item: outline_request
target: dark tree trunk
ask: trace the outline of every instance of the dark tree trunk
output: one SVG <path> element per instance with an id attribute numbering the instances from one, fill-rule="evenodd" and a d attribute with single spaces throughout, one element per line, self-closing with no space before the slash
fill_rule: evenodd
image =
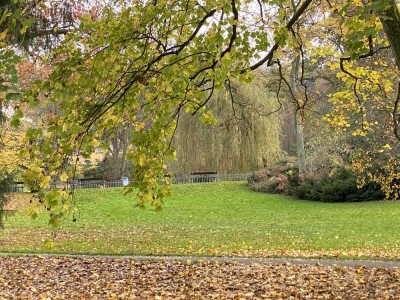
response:
<path id="1" fill-rule="evenodd" d="M 388 8 L 383 12 L 384 17 L 380 14 L 380 19 L 383 25 L 384 30 L 391 46 L 392 51 L 395 58 L 398 69 L 400 70 L 400 14 L 399 9 L 396 3 L 396 0 L 390 0 L 390 4 Z"/>

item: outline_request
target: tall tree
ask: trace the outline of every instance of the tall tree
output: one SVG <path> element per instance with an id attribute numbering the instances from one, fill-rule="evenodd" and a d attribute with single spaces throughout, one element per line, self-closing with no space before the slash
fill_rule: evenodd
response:
<path id="1" fill-rule="evenodd" d="M 118 124 L 117 126 L 111 127 L 106 138 L 110 144 L 108 153 L 106 155 L 106 159 L 112 160 L 109 164 L 111 173 L 109 178 L 113 180 L 120 180 L 122 176 L 125 176 L 126 166 L 127 161 L 126 156 L 130 143 L 130 134 L 133 129 L 129 125 L 123 124 Z"/>
<path id="2" fill-rule="evenodd" d="M 314 26 L 316 31 L 321 22 L 320 29 L 327 33 L 324 40 L 320 35 L 318 40 L 308 39 L 308 45 L 332 44 L 326 24 L 330 21 L 330 26 L 335 28 L 334 34 L 345 28 L 339 37 L 345 39 L 346 49 L 335 56 L 343 63 L 374 55 L 378 50 L 376 41 L 382 38 L 382 27 L 376 26 L 381 18 L 383 24 L 390 18 L 395 22 L 383 27 L 396 58 L 398 49 L 395 37 L 390 31 L 398 25 L 398 8 L 396 2 L 384 0 L 364 3 L 357 0 L 345 2 L 305 0 L 293 6 L 291 1 L 259 1 L 255 4 L 237 0 L 177 1 L 164 0 L 160 3 L 120 1 L 118 9 L 110 7 L 104 9 L 101 18 L 94 20 L 88 15 L 82 16 L 79 28 L 67 36 L 55 53 L 63 59 L 56 65 L 50 80 L 40 85 L 27 96 L 27 100 L 38 104 L 38 95 L 45 92 L 50 102 L 59 101 L 63 114 L 50 119 L 48 131 L 30 130 L 29 137 L 44 140 L 46 155 L 42 160 L 37 161 L 33 173 L 41 178 L 41 187 L 46 187 L 53 176 L 66 180 L 69 174 L 68 165 L 74 150 L 87 156 L 98 143 L 105 130 L 127 116 L 135 130 L 132 135 L 132 142 L 135 150 L 128 154 L 134 165 L 134 178 L 140 204 L 150 203 L 155 206 L 161 205 L 163 197 L 169 192 L 166 161 L 175 155 L 169 144 L 176 128 L 176 121 L 182 110 L 194 114 L 199 113 L 204 121 L 213 119 L 207 105 L 214 91 L 222 89 L 226 81 L 235 80 L 251 80 L 252 71 L 264 65 L 270 66 L 285 62 L 285 54 L 294 54 L 299 47 L 298 41 L 305 41 L 307 31 Z M 29 150 L 33 159 L 43 145 L 37 145 Z M 308 96 L 304 93 L 304 102 L 298 109 L 303 110 Z M 56 206 L 60 203 L 52 199 L 46 204 Z M 67 198 L 68 194 L 58 191 L 58 196 Z M 392 11 L 395 17 L 389 18 Z M 314 12 L 321 12 L 318 17 Z"/>
<path id="3" fill-rule="evenodd" d="M 4 207 L 8 199 L 5 194 L 9 190 L 16 167 L 22 164 L 14 153 L 19 146 L 15 144 L 16 139 L 21 143 L 20 133 L 8 126 L 10 112 L 16 112 L 10 123 L 15 127 L 19 125 L 22 114 L 20 98 L 23 92 L 30 84 L 27 79 L 28 73 L 34 70 L 25 69 L 26 73 L 22 73 L 22 79 L 18 76 L 21 69 L 21 56 L 26 53 L 37 58 L 38 54 L 42 55 L 59 42 L 61 37 L 76 25 L 78 15 L 88 11 L 84 1 L 75 2 L 63 1 L 22 0 L 5 0 L 0 2 L 0 123 L 0 149 L 2 153 L 2 168 L 0 168 L 0 228 L 2 224 L 2 215 Z M 92 15 L 96 15 L 96 10 L 92 10 Z M 30 61 L 26 65 L 33 65 Z M 90 0 L 91 4 L 97 3 Z M 9 160 L 3 159 L 7 156 Z"/>
<path id="4" fill-rule="evenodd" d="M 13 50 L 9 46 L 7 42 L 7 37 L 10 31 L 15 30 L 15 21 L 21 17 L 21 12 L 11 12 L 3 6 L 0 6 L 0 98 L 0 139 L 3 143 L 0 143 L 0 150 L 3 154 L 7 152 L 7 146 L 10 142 L 10 136 L 6 134 L 7 126 L 3 126 L 7 119 L 5 108 L 11 100 L 15 100 L 19 98 L 18 79 L 16 65 L 19 60 L 19 58 Z M 9 188 L 11 179 L 9 175 L 13 172 L 9 166 L 9 161 L 3 161 L 3 167 L 0 171 L 0 227 L 3 227 L 3 220 L 4 208 L 8 200 L 5 194 Z M 25 26 L 20 29 L 23 30 Z"/>

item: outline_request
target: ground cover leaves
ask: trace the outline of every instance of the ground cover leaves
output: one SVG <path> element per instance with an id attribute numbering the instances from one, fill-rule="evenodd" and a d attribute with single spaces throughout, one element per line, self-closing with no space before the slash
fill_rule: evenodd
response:
<path id="1" fill-rule="evenodd" d="M 284 264 L 254 264 L 225 262 L 155 261 L 138 261 L 126 258 L 90 257 L 8 256 L 2 256 L 0 260 L 0 299 L 400 299 L 400 272 L 396 269 L 361 267 L 327 266 L 306 264 L 302 265 Z"/>

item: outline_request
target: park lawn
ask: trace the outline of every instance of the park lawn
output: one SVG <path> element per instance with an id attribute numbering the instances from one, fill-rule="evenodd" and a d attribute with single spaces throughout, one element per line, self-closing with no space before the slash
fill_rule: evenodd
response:
<path id="1" fill-rule="evenodd" d="M 0 231 L 0 252 L 38 252 L 131 255 L 218 255 L 262 257 L 271 256 L 304 257 L 377 258 L 400 259 L 400 202 L 332 203 L 325 203 L 300 200 L 280 195 L 272 195 L 250 191 L 244 182 L 225 182 L 221 183 L 187 184 L 174 186 L 173 196 L 167 199 L 162 211 L 156 212 L 150 208 L 140 210 L 134 207 L 133 195 L 123 196 L 123 189 L 95 189 L 81 190 L 77 192 L 77 202 L 80 212 L 77 222 L 64 221 L 58 230 L 54 230 L 48 226 L 45 213 L 35 220 L 27 218 L 27 209 L 21 209 L 13 216 L 7 218 L 5 230 Z M 55 246 L 51 249 L 44 248 L 44 240 L 54 240 Z"/>

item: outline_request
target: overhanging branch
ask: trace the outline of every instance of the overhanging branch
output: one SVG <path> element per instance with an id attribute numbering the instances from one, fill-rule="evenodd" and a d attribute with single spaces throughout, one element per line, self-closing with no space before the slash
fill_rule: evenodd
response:
<path id="1" fill-rule="evenodd" d="M 266 63 L 270 66 L 272 63 L 273 56 L 276 51 L 279 47 L 279 43 L 275 43 L 266 56 L 256 63 L 249 67 L 250 70 L 254 70 L 258 68 Z M 293 25 L 295 24 L 300 17 L 305 11 L 312 2 L 314 0 L 306 0 L 298 9 L 294 14 L 290 20 L 288 22 L 285 27 L 289 30 L 291 30 Z M 242 73 L 246 73 L 246 70 L 243 70 Z"/>

